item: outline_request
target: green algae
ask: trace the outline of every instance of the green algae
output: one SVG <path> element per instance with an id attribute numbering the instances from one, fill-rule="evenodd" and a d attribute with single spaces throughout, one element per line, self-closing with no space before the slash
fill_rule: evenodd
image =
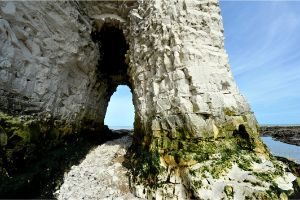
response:
<path id="1" fill-rule="evenodd" d="M 194 187 L 194 189 L 198 189 L 202 187 L 202 181 L 192 181 L 192 187 Z"/>
<path id="2" fill-rule="evenodd" d="M 11 138 L 15 136 L 22 138 L 23 142 L 25 142 L 25 143 L 30 141 L 30 129 L 28 128 L 28 124 L 32 121 L 30 120 L 29 119 L 28 123 L 21 122 L 21 121 L 19 118 L 6 115 L 0 112 L 0 122 L 1 130 L 3 131 L 7 134 L 8 138 Z"/>
<path id="3" fill-rule="evenodd" d="M 58 144 L 62 143 L 64 137 L 68 135 L 73 132 L 73 126 L 64 122 L 58 123 L 53 119 L 49 118 L 34 117 L 29 115 L 17 116 L 13 116 L 0 112 L 0 137 L 1 141 L 0 150 L 0 170 L 0 174 L 8 176 L 18 171 L 27 161 L 35 158 L 37 154 L 58 145 Z"/>
<path id="4" fill-rule="evenodd" d="M 236 116 L 237 114 L 234 110 L 233 108 L 225 107 L 223 109 L 224 114 L 228 116 Z"/>
<path id="5" fill-rule="evenodd" d="M 234 193 L 233 187 L 229 185 L 226 185 L 224 188 L 224 192 L 227 196 L 228 197 L 233 197 Z"/>
<path id="6" fill-rule="evenodd" d="M 130 163 L 128 163 L 128 167 L 132 174 L 134 179 L 133 182 L 138 182 L 142 180 L 144 184 L 155 188 L 159 186 L 159 181 L 157 177 L 161 173 L 165 170 L 160 164 L 160 156 L 158 152 L 151 151 L 151 152 L 148 151 L 144 149 L 140 146 L 132 146 L 129 151 L 130 152 L 131 152 L 129 157 Z"/>
<path id="7" fill-rule="evenodd" d="M 231 158 L 233 154 L 238 154 L 240 151 L 245 149 L 251 151 L 255 148 L 256 141 L 255 133 L 252 129 L 247 126 L 241 125 L 237 128 L 234 122 L 229 122 L 223 124 L 222 128 L 219 128 L 219 131 L 227 134 L 226 137 L 208 138 L 207 137 L 201 138 L 197 138 L 185 137 L 185 132 L 173 131 L 172 138 L 168 137 L 168 134 L 163 133 L 159 134 L 157 130 L 155 135 L 160 135 L 163 137 L 158 137 L 152 138 L 152 142 L 150 142 L 150 150 L 154 152 L 158 152 L 160 157 L 166 157 L 166 162 L 173 165 L 184 166 L 189 166 L 196 163 L 200 163 L 211 159 L 211 155 L 217 154 L 221 154 L 221 159 L 214 165 L 220 167 L 214 167 L 215 170 L 212 172 L 214 176 L 218 176 L 222 173 L 223 169 L 230 168 L 233 162 Z M 246 170 L 250 168 L 251 163 L 246 160 L 240 160 L 238 163 L 241 168 Z M 231 135 L 226 133 L 231 132 Z"/>
<path id="8" fill-rule="evenodd" d="M 249 185 L 256 187 L 265 187 L 264 184 L 274 180 L 280 176 L 284 176 L 285 170 L 269 153 L 266 147 L 262 142 L 259 136 L 257 126 L 251 125 L 251 117 L 244 115 L 237 115 L 233 110 L 225 109 L 224 112 L 227 117 L 226 123 L 218 124 L 213 124 L 212 133 L 205 129 L 205 134 L 192 134 L 188 131 L 180 129 L 167 132 L 166 130 L 162 131 L 155 130 L 155 138 L 148 134 L 147 141 L 146 150 L 142 157 L 147 157 L 145 154 L 155 152 L 155 164 L 151 162 L 152 156 L 148 155 L 147 159 L 135 158 L 136 164 L 140 161 L 140 167 L 137 167 L 141 173 L 132 176 L 140 176 L 135 181 L 145 186 L 158 187 L 168 183 L 168 179 L 153 178 L 150 171 L 154 171 L 156 177 L 166 177 L 170 176 L 168 169 L 179 169 L 184 174 L 186 174 L 186 168 L 188 177 L 190 177 L 189 182 L 191 189 L 195 191 L 203 187 L 202 181 L 207 178 L 220 179 L 225 178 L 229 171 L 236 164 L 240 169 L 249 173 L 258 179 L 249 181 Z M 255 192 L 251 198 L 263 199 L 278 198 L 283 191 L 277 191 L 278 187 L 274 183 L 269 191 Z M 274 165 L 275 171 L 261 172 L 255 172 L 253 167 L 255 163 L 262 164 L 262 157 L 271 161 Z M 228 198 L 234 195 L 231 190 L 229 185 L 225 192 Z M 151 164 L 155 170 L 151 170 Z M 198 137 L 193 136 L 198 135 Z"/>
<path id="9" fill-rule="evenodd" d="M 246 158 L 246 156 L 241 156 L 239 160 L 237 160 L 238 167 L 244 170 L 245 171 L 250 171 L 252 168 L 252 159 L 250 158 Z"/>

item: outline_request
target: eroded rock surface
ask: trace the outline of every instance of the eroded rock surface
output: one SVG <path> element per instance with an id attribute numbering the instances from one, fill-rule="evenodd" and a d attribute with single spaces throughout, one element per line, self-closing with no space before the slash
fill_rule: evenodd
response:
<path id="1" fill-rule="evenodd" d="M 39 144 L 43 143 L 43 149 L 50 148 L 62 142 L 64 137 L 81 133 L 103 133 L 104 119 L 109 99 L 119 84 L 128 84 L 124 58 L 127 46 L 122 29 L 131 6 L 135 5 L 135 1 L 124 4 L 120 2 L 66 1 L 21 1 L 17 2 L 1 1 L 0 6 L 0 142 L 1 146 L 0 167 L 0 174 L 7 176 L 13 175 L 10 165 L 18 168 L 16 160 L 23 162 L 29 158 L 36 151 L 40 151 Z M 107 46 L 103 45 L 103 40 L 115 41 L 113 50 L 122 48 L 117 57 L 117 62 L 111 58 L 111 52 L 104 54 L 103 50 L 107 50 Z M 118 66 L 111 72 L 112 64 L 119 64 L 121 59 L 123 68 Z M 108 31 L 101 31 L 104 25 Z"/>
<path id="2" fill-rule="evenodd" d="M 150 0 L 120 1 L 8 2 L 0 2 L 0 110 L 7 114 L 1 114 L 0 129 L 1 151 L 6 152 L 12 151 L 34 153 L 34 149 L 28 151 L 27 145 L 44 138 L 54 141 L 78 132 L 96 132 L 102 128 L 108 101 L 118 85 L 127 84 L 132 90 L 135 109 L 135 117 L 133 145 L 129 152 L 131 167 L 131 186 L 137 196 L 145 198 L 165 198 L 176 199 L 208 197 L 218 189 L 218 196 L 231 198 L 233 194 L 261 198 L 282 198 L 292 193 L 291 185 L 295 178 L 284 165 L 277 163 L 260 139 L 257 122 L 249 106 L 237 88 L 232 76 L 228 62 L 228 57 L 224 49 L 223 28 L 218 0 Z M 247 183 L 242 183 L 240 177 L 227 178 L 238 172 L 245 175 Z M 254 171 L 269 162 L 268 172 Z M 206 166 L 210 166 L 207 176 L 203 177 Z M 7 153 L 0 162 L 5 166 Z M 245 190 L 243 194 L 237 193 L 238 189 Z M 255 187 L 259 179 L 262 185 Z M 13 135 L 14 141 L 7 135 Z"/>
<path id="3" fill-rule="evenodd" d="M 256 199 L 268 198 L 265 194 L 273 184 L 278 184 L 280 189 L 284 191 L 293 191 L 293 186 L 292 182 L 297 178 L 290 173 L 283 173 L 281 177 L 274 178 L 274 172 L 279 173 L 285 170 L 286 166 L 282 163 L 273 159 L 268 161 L 263 157 L 258 157 L 254 162 L 251 157 L 256 155 L 246 152 L 240 152 L 246 155 L 241 154 L 232 156 L 216 155 L 209 160 L 193 165 L 189 170 L 184 172 L 187 175 L 183 181 L 178 171 L 172 171 L 169 179 L 173 186 L 169 186 L 165 185 L 156 192 L 155 199 L 173 199 L 176 194 L 176 199 L 190 199 L 185 189 L 185 183 L 191 183 L 192 187 L 199 188 L 193 199 L 243 199 L 247 197 L 251 198 L 253 194 Z M 124 137 L 101 145 L 90 151 L 80 164 L 72 166 L 69 172 L 65 173 L 63 183 L 54 194 L 59 199 L 141 199 L 135 197 L 130 191 L 130 186 L 128 180 L 128 169 L 124 167 L 129 160 L 127 160 L 126 154 L 132 142 L 132 136 L 124 136 Z M 135 187 L 134 192 L 143 198 L 147 198 L 147 194 L 144 191 L 144 187 Z M 276 198 L 275 195 L 270 198 Z M 287 195 L 282 193 L 281 196 Z"/>
<path id="4" fill-rule="evenodd" d="M 228 58 L 224 49 L 222 20 L 220 14 L 220 9 L 217 1 L 199 1 L 193 0 L 172 2 L 150 0 L 146 2 L 140 2 L 139 7 L 131 12 L 130 28 L 131 32 L 129 54 L 131 79 L 135 98 L 137 117 L 135 124 L 136 131 L 134 143 L 137 147 L 132 153 L 133 164 L 132 169 L 134 186 L 136 195 L 144 198 L 163 197 L 183 199 L 190 198 L 211 198 L 213 194 L 219 194 L 218 198 L 231 197 L 233 193 L 241 197 L 237 191 L 249 191 L 243 193 L 242 197 L 257 195 L 258 198 L 279 198 L 279 193 L 274 194 L 267 192 L 270 182 L 286 173 L 284 165 L 277 168 L 281 175 L 277 175 L 275 164 L 276 160 L 271 158 L 268 151 L 259 138 L 257 122 L 246 101 L 239 92 L 232 77 L 228 63 Z M 250 182 L 244 185 L 238 178 L 236 182 L 227 181 L 229 174 L 227 174 L 237 161 L 240 160 L 240 165 L 250 165 L 246 170 L 237 166 L 234 170 L 244 174 L 253 173 L 253 181 L 267 183 L 260 189 L 250 188 Z M 268 172 L 272 178 L 263 180 L 259 178 L 264 172 L 258 172 L 254 174 L 255 169 L 249 167 L 261 159 L 274 163 Z M 222 174 L 207 182 L 203 174 L 208 167 L 208 174 Z M 290 178 L 287 183 L 293 182 L 296 178 Z M 280 187 L 276 183 L 275 188 Z"/>

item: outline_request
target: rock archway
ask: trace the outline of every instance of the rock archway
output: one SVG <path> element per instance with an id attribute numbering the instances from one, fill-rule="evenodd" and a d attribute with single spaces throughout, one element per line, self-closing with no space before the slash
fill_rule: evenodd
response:
<path id="1" fill-rule="evenodd" d="M 131 88 L 130 80 L 128 73 L 128 62 L 126 62 L 126 56 L 129 46 L 124 35 L 119 21 L 115 22 L 104 22 L 101 26 L 101 28 L 95 28 L 91 35 L 93 41 L 98 44 L 100 56 L 98 65 L 97 66 L 97 70 L 98 78 L 99 82 L 105 83 L 107 84 L 106 91 L 106 98 L 107 102 L 101 106 L 105 106 L 105 113 L 100 114 L 105 116 L 108 104 L 111 97 L 116 90 L 119 85 L 125 85 Z M 105 122 L 101 122 L 102 124 Z"/>
<path id="2" fill-rule="evenodd" d="M 66 136 L 71 136 L 81 132 L 98 132 L 102 129 L 109 98 L 119 84 L 128 84 L 132 90 L 135 113 L 133 146 L 130 156 L 132 189 L 137 196 L 152 199 L 175 198 L 179 199 L 210 198 L 231 198 L 242 199 L 247 196 L 264 199 L 278 198 L 293 191 L 294 176 L 286 170 L 286 166 L 272 157 L 259 137 L 257 121 L 248 104 L 238 90 L 231 73 L 227 55 L 224 49 L 223 28 L 218 1 L 214 0 L 203 1 L 193 0 L 167 0 L 127 1 L 111 1 L 13 2 L 0 2 L 1 11 L 0 28 L 0 111 L 0 124 L 2 160 L 2 171 L 30 155 L 43 146 L 53 147 Z M 245 175 L 241 176 L 232 176 L 237 173 Z"/>

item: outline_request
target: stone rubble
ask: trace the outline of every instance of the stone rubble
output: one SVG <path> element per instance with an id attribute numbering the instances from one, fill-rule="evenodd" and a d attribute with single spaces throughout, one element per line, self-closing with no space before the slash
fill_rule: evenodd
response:
<path id="1" fill-rule="evenodd" d="M 131 136 L 124 136 L 122 138 L 107 142 L 104 144 L 97 147 L 89 152 L 84 160 L 79 165 L 71 167 L 70 171 L 65 174 L 63 183 L 54 194 L 55 197 L 60 200 L 81 199 L 86 199 L 93 200 L 91 199 L 122 200 L 128 200 L 141 199 L 135 197 L 130 191 L 128 178 L 126 174 L 127 170 L 122 164 L 126 151 L 132 143 L 132 139 Z"/>

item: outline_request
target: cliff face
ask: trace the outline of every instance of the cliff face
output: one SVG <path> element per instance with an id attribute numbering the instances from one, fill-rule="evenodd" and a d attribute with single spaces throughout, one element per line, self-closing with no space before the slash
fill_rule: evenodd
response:
<path id="1" fill-rule="evenodd" d="M 98 43 L 92 40 L 91 33 L 107 16 L 101 16 L 104 11 L 108 11 L 110 7 L 115 6 L 116 8 L 111 11 L 116 13 L 118 5 L 101 3 L 98 7 L 92 2 L 19 2 L 15 3 L 11 2 L 1 2 L 1 38 L 0 42 L 1 62 L 0 66 L 1 74 L 0 82 L 1 86 L 1 110 L 7 113 L 20 115 L 21 114 L 39 114 L 44 113 L 56 119 L 78 124 L 82 120 L 88 120 L 102 125 L 105 114 L 108 101 L 113 91 L 111 83 L 108 83 L 110 78 L 103 74 L 102 66 L 98 67 L 100 56 Z"/>
<path id="2" fill-rule="evenodd" d="M 52 139 L 84 130 L 93 131 L 101 129 L 110 97 L 118 85 L 125 84 L 132 88 L 135 111 L 135 125 L 134 144 L 132 148 L 132 187 L 136 195 L 146 198 L 156 197 L 185 198 L 211 198 L 218 189 L 217 198 L 255 196 L 259 198 L 278 197 L 294 190 L 290 183 L 296 179 L 292 174 L 286 172 L 286 166 L 272 158 L 259 137 L 257 123 L 246 101 L 238 91 L 232 76 L 224 48 L 222 19 L 217 1 L 177 0 L 140 0 L 142 1 L 18 2 L 0 2 L 0 110 L 7 114 L 1 114 L 1 144 L 5 151 L 13 135 L 17 135 L 21 140 L 23 145 L 32 143 L 33 137 L 37 141 L 41 140 L 41 135 L 51 135 Z"/>
<path id="3" fill-rule="evenodd" d="M 127 47 L 125 39 L 121 30 L 126 20 L 130 6 L 134 6 L 134 2 L 122 5 L 118 2 L 83 2 L 67 1 L 61 2 L 39 1 L 8 2 L 0 1 L 0 8 L 0 145 L 0 175 L 11 176 L 23 167 L 25 162 L 33 157 L 36 153 L 52 147 L 63 141 L 63 137 L 83 132 L 88 133 L 92 132 L 97 133 L 103 128 L 103 123 L 109 99 L 119 84 L 127 83 L 124 56 Z M 115 49 L 122 49 L 117 55 L 118 59 L 112 59 L 109 47 L 105 46 L 105 41 L 113 41 Z M 122 64 L 120 68 L 116 67 L 111 71 L 112 64 L 119 64 L 122 52 Z M 104 55 L 104 50 L 108 51 L 108 56 Z M 113 40 L 116 35 L 117 43 Z M 117 60 L 117 62 L 110 62 L 110 60 Z M 103 28 L 103 24 L 108 24 Z"/>
<path id="4" fill-rule="evenodd" d="M 168 5 L 168 1 L 148 1 L 140 4 L 140 8 L 131 12 L 130 47 L 129 53 L 130 59 L 130 75 L 134 89 L 135 102 L 137 115 L 137 127 L 145 134 L 146 146 L 150 144 L 150 140 L 165 137 L 166 140 L 170 140 L 187 138 L 194 139 L 216 138 L 232 136 L 234 130 L 238 130 L 240 125 L 245 126 L 249 132 L 255 133 L 251 136 L 255 141 L 258 137 L 257 130 L 257 123 L 246 101 L 240 94 L 233 79 L 228 63 L 228 57 L 224 50 L 223 37 L 223 29 L 219 6 L 216 1 L 205 1 L 201 2 L 189 0 Z M 263 147 L 259 150 L 261 146 L 258 141 L 257 151 L 264 151 Z M 153 149 L 157 145 L 152 142 Z"/>
<path id="5" fill-rule="evenodd" d="M 136 117 L 135 126 L 136 146 L 142 146 L 142 151 L 137 147 L 133 153 L 133 157 L 136 161 L 132 167 L 133 174 L 134 190 L 138 196 L 148 198 L 174 197 L 180 199 L 195 198 L 212 199 L 233 198 L 242 199 L 246 196 L 254 196 L 258 198 L 279 198 L 278 194 L 273 193 L 269 195 L 266 191 L 276 188 L 282 192 L 282 186 L 276 183 L 276 173 L 280 173 L 284 178 L 286 184 L 294 180 L 293 175 L 284 172 L 285 167 L 272 158 L 259 137 L 257 122 L 246 101 L 239 92 L 233 79 L 224 48 L 222 19 L 220 13 L 220 9 L 217 1 L 202 1 L 192 0 L 186 1 L 149 0 L 140 3 L 138 8 L 131 12 L 130 25 L 129 54 L 130 66 L 129 70 L 135 98 Z M 271 168 L 263 167 L 271 163 Z M 265 173 L 271 175 L 266 180 Z"/>
<path id="6" fill-rule="evenodd" d="M 13 114 L 29 114 L 47 111 L 52 115 L 67 120 L 74 120 L 84 107 L 96 103 L 97 90 L 95 86 L 95 71 L 99 56 L 99 52 L 96 45 L 91 40 L 90 33 L 92 28 L 87 17 L 80 14 L 74 3 L 65 2 L 61 3 L 39 2 L 21 2 L 17 3 L 9 2 L 1 2 L 1 88 L 4 93 L 1 100 L 5 103 L 1 105 L 3 110 Z M 11 95 L 11 99 L 6 98 Z M 16 95 L 21 98 L 15 98 Z M 86 110 L 94 111 L 87 108 Z"/>

